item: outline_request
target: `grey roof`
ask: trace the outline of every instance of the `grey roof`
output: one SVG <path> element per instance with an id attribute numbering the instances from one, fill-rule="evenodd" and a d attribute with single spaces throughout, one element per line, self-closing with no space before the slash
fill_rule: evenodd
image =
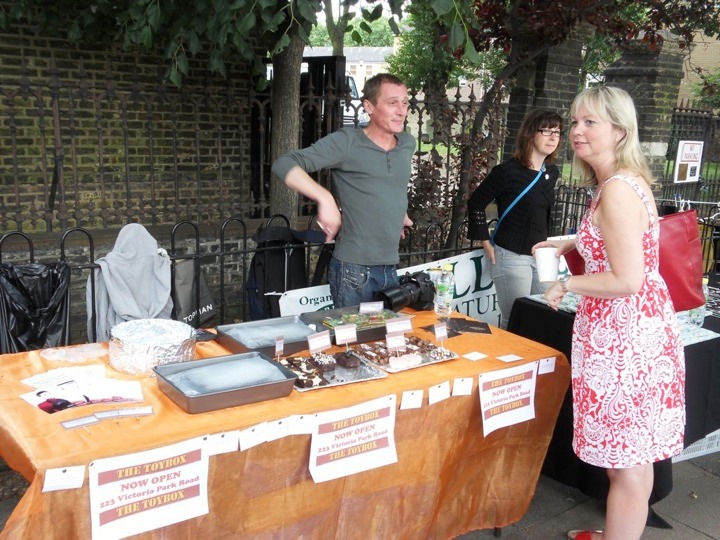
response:
<path id="1" fill-rule="evenodd" d="M 344 53 L 347 62 L 357 63 L 361 61 L 367 63 L 381 63 L 386 61 L 386 57 L 394 52 L 393 47 L 344 47 Z M 308 57 L 323 56 L 330 56 L 332 53 L 332 47 L 314 47 L 306 46 L 304 52 L 304 56 Z"/>

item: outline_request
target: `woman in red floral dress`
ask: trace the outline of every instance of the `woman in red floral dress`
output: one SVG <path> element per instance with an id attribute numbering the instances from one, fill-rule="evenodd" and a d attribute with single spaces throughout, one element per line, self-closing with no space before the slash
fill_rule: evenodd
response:
<path id="1" fill-rule="evenodd" d="M 554 309 L 568 290 L 581 296 L 574 325 L 572 348 L 572 383 L 574 414 L 574 451 L 584 462 L 606 468 L 610 480 L 605 531 L 570 531 L 567 537 L 578 540 L 630 540 L 640 538 L 646 522 L 649 497 L 653 482 L 652 463 L 672 457 L 682 451 L 685 420 L 684 389 L 684 352 L 674 311 L 666 285 L 658 271 L 659 227 L 651 186 L 653 179 L 639 144 L 636 114 L 632 99 L 624 90 L 610 87 L 598 87 L 586 90 L 577 96 L 571 108 L 570 140 L 574 150 L 574 165 L 579 167 L 587 184 L 595 187 L 593 199 L 578 231 L 576 240 L 540 243 L 535 246 L 556 245 L 559 256 L 576 246 L 585 261 L 587 273 L 557 281 L 544 295 Z"/>

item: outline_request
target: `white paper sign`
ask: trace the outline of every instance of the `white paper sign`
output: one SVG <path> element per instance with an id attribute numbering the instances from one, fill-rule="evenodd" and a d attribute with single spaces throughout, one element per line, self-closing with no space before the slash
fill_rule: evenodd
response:
<path id="1" fill-rule="evenodd" d="M 329 330 L 320 332 L 311 335 L 307 338 L 309 353 L 316 353 L 321 352 L 327 348 L 331 347 L 331 342 Z"/>
<path id="2" fill-rule="evenodd" d="M 678 144 L 674 173 L 674 183 L 693 182 L 697 182 L 700 176 L 701 162 L 703 151 L 704 141 L 687 141 L 681 140 Z"/>
<path id="3" fill-rule="evenodd" d="M 397 462 L 397 453 L 394 438 L 396 407 L 396 398 L 394 394 L 372 400 L 349 408 L 325 412 L 318 415 L 318 422 L 312 435 L 309 468 L 313 480 L 317 483 L 347 476 Z"/>
<path id="4" fill-rule="evenodd" d="M 537 362 L 532 363 L 479 375 L 479 392 L 484 436 L 497 429 L 535 418 L 535 411 L 534 402 L 536 386 Z"/>
<path id="5" fill-rule="evenodd" d="M 85 466 L 72 466 L 60 468 L 50 469 L 45 471 L 43 486 L 42 491 L 45 492 L 81 488 L 84 482 Z"/>
<path id="6" fill-rule="evenodd" d="M 408 390 L 403 392 L 401 401 L 400 410 L 410 409 L 414 409 L 421 408 L 423 403 L 424 391 L 422 390 Z"/>
<path id="7" fill-rule="evenodd" d="M 449 398 L 450 396 L 450 381 L 446 381 L 433 386 L 428 389 L 428 403 L 431 405 L 439 402 Z"/>
<path id="8" fill-rule="evenodd" d="M 393 334 L 386 334 L 386 345 L 389 352 L 397 352 L 406 350 L 406 339 L 404 333 L 397 333 Z"/>
<path id="9" fill-rule="evenodd" d="M 230 431 L 205 436 L 205 448 L 209 456 L 234 452 L 238 451 L 239 445 L 239 435 L 238 431 Z"/>
<path id="10" fill-rule="evenodd" d="M 163 527 L 208 513 L 207 483 L 208 477 L 208 459 L 202 436 L 190 440 L 156 449 L 117 457 L 95 460 L 89 465 L 90 510 L 93 538 L 117 539 Z"/>
<path id="11" fill-rule="evenodd" d="M 401 332 L 412 332 L 412 322 L 410 317 L 398 317 L 396 318 L 386 320 L 386 330 L 388 334 L 393 334 Z"/>
<path id="12" fill-rule="evenodd" d="M 472 395 L 473 381 L 472 377 L 466 377 L 464 378 L 455 378 L 454 381 L 452 395 L 455 396 L 459 396 Z"/>
<path id="13" fill-rule="evenodd" d="M 240 431 L 238 435 L 240 450 L 244 451 L 263 443 L 267 442 L 267 433 L 268 429 L 267 422 L 264 422 Z"/>
<path id="14" fill-rule="evenodd" d="M 377 313 L 381 312 L 384 308 L 384 303 L 381 301 L 374 302 L 362 302 L 359 307 L 359 313 L 362 314 Z"/>
<path id="15" fill-rule="evenodd" d="M 357 341 L 357 328 L 356 324 L 348 324 L 344 325 L 339 325 L 334 328 L 335 338 L 336 344 L 339 345 L 353 343 Z"/>

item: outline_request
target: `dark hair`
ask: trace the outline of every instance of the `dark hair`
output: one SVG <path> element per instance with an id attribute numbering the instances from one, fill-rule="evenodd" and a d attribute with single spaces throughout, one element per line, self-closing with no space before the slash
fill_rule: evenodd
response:
<path id="1" fill-rule="evenodd" d="M 530 158 L 532 154 L 534 139 L 539 129 L 544 128 L 557 128 L 562 132 L 564 125 L 564 121 L 561 115 L 554 111 L 542 109 L 536 109 L 527 114 L 520 127 L 517 134 L 515 149 L 513 157 L 526 167 L 531 167 Z M 553 164 L 560 147 L 559 143 L 557 147 L 544 161 L 548 164 Z"/>
<path id="2" fill-rule="evenodd" d="M 362 101 L 367 100 L 376 105 L 376 101 L 383 83 L 387 83 L 397 85 L 405 85 L 404 81 L 397 76 L 387 73 L 380 73 L 375 75 L 366 81 L 363 90 Z"/>

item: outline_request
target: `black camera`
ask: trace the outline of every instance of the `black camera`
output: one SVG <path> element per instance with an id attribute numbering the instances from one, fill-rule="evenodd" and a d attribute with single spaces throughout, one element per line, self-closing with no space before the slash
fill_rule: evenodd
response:
<path id="1" fill-rule="evenodd" d="M 389 309 L 393 311 L 398 311 L 407 306 L 417 310 L 426 310 L 433 309 L 434 303 L 435 288 L 433 283 L 428 274 L 424 272 L 417 272 L 413 274 L 407 273 L 399 278 L 399 283 L 397 286 L 389 287 L 375 294 L 375 299 L 379 301 L 383 301 L 385 308 Z"/>

